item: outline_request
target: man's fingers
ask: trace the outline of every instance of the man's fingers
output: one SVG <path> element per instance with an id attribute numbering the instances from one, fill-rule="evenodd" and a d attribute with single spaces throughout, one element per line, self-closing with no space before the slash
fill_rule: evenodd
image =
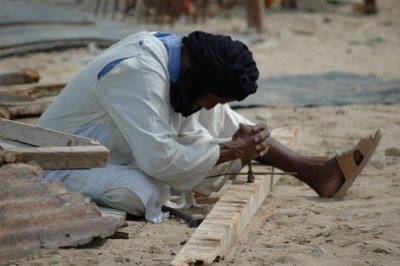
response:
<path id="1" fill-rule="evenodd" d="M 256 135 L 254 139 L 256 143 L 261 142 L 267 138 L 270 137 L 270 133 L 269 130 L 263 130 Z"/>
<path id="2" fill-rule="evenodd" d="M 270 140 L 266 139 L 256 145 L 255 148 L 257 151 L 261 151 L 268 147 L 269 145 L 269 141 Z"/>
<path id="3" fill-rule="evenodd" d="M 256 146 L 255 148 L 256 150 L 259 154 L 259 156 L 264 156 L 268 151 L 270 146 L 269 143 L 269 139 L 265 139 L 263 142 L 257 145 Z"/>
<path id="4" fill-rule="evenodd" d="M 269 147 L 268 145 L 265 149 L 260 152 L 260 157 L 262 157 L 266 155 L 269 149 Z"/>
<path id="5" fill-rule="evenodd" d="M 268 127 L 266 123 L 258 123 L 254 126 L 253 130 L 262 131 L 266 129 L 268 129 Z"/>

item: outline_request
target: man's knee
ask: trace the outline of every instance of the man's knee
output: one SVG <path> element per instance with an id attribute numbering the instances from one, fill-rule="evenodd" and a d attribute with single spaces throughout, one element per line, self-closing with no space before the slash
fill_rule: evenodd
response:
<path id="1" fill-rule="evenodd" d="M 136 194 L 130 190 L 126 188 L 114 188 L 105 191 L 101 197 L 102 204 L 106 205 L 105 206 L 118 209 L 123 210 L 131 214 L 138 216 L 144 216 L 145 212 L 145 208 L 143 203 L 140 197 Z"/>

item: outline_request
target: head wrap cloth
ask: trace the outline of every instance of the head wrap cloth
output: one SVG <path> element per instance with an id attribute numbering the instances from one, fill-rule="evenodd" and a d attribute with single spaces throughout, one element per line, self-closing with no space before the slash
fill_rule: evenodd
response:
<path id="1" fill-rule="evenodd" d="M 192 70 L 195 74 L 198 83 L 196 87 L 202 90 L 216 95 L 220 97 L 241 101 L 251 94 L 255 93 L 257 89 L 257 85 L 256 81 L 260 75 L 251 53 L 245 44 L 239 41 L 233 41 L 230 36 L 217 35 L 196 31 L 189 34 L 183 41 L 188 52 L 191 63 Z"/>
<path id="2" fill-rule="evenodd" d="M 171 103 L 175 111 L 180 113 L 185 116 L 188 116 L 203 108 L 195 103 L 207 92 L 223 98 L 232 99 L 238 101 L 245 99 L 248 95 L 256 92 L 257 88 L 256 82 L 259 76 L 259 73 L 251 52 L 248 49 L 246 45 L 239 41 L 234 41 L 228 36 L 210 34 L 204 32 L 196 31 L 183 38 L 183 42 L 188 53 L 191 64 L 180 76 L 177 83 L 171 82 L 170 91 L 170 97 Z"/>

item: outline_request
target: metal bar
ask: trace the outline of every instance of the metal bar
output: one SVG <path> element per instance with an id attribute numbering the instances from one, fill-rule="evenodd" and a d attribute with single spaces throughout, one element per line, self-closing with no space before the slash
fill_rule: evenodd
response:
<path id="1" fill-rule="evenodd" d="M 265 175 L 269 174 L 278 175 L 297 175 L 297 172 L 253 172 L 253 175 Z M 231 173 L 225 173 L 216 175 L 208 176 L 207 175 L 206 179 L 211 178 L 213 178 L 225 175 L 248 175 L 248 173 L 244 173 L 238 172 L 237 173 L 233 172 Z"/>

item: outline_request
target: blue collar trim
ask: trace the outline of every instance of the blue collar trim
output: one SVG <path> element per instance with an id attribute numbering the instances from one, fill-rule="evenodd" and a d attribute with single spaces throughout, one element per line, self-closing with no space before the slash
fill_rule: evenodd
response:
<path id="1" fill-rule="evenodd" d="M 168 68 L 170 79 L 171 82 L 176 83 L 178 81 L 181 69 L 181 50 L 182 36 L 178 36 L 174 34 L 165 32 L 157 32 L 154 36 L 158 38 L 164 45 L 166 48 L 168 55 Z"/>

